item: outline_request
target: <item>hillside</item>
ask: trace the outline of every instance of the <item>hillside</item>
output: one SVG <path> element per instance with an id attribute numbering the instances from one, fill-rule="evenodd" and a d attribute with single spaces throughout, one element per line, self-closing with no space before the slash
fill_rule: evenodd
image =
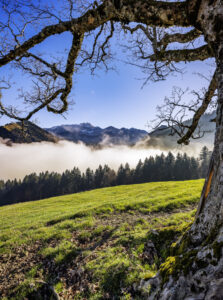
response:
<path id="1" fill-rule="evenodd" d="M 214 136 L 216 124 L 210 120 L 215 119 L 216 115 L 216 111 L 211 112 L 213 113 L 207 113 L 203 115 L 202 116 L 199 122 L 199 124 L 201 132 L 205 132 L 204 136 L 202 138 L 198 139 L 191 139 L 190 145 L 191 144 L 197 146 L 200 144 L 206 145 L 208 148 L 212 149 L 214 140 Z M 171 129 L 166 126 L 163 125 L 161 126 L 155 130 L 149 133 L 149 137 L 148 144 L 151 145 L 155 145 L 153 146 L 159 145 L 165 148 L 166 147 L 170 148 L 174 147 L 174 149 L 177 145 L 177 140 L 180 138 L 176 135 L 170 137 Z M 184 122 L 185 126 L 186 125 L 190 126 L 192 121 L 193 120 L 189 119 Z M 198 132 L 198 128 L 195 132 L 195 136 Z"/>
<path id="2" fill-rule="evenodd" d="M 71 141 L 76 143 L 81 142 L 91 146 L 101 146 L 124 145 L 132 146 L 136 144 L 143 147 L 153 147 L 161 149 L 174 149 L 178 147 L 177 141 L 179 136 L 170 136 L 170 130 L 167 126 L 162 126 L 155 130 L 149 133 L 147 131 L 134 128 L 116 128 L 112 126 L 101 128 L 88 123 L 75 124 L 71 125 L 61 125 L 43 129 L 31 122 L 27 121 L 24 126 L 24 131 L 22 131 L 21 123 L 11 123 L 0 127 L 0 138 L 7 139 L 12 142 L 17 143 L 28 143 L 45 141 L 54 142 L 60 139 Z M 213 146 L 215 123 L 209 121 L 215 118 L 216 112 L 211 113 L 213 114 L 204 114 L 201 118 L 199 124 L 202 130 L 206 132 L 204 136 L 200 139 L 191 141 L 192 145 L 198 146 L 200 144 L 208 146 L 211 150 Z M 192 120 L 186 120 L 185 124 L 189 125 Z"/>
<path id="3" fill-rule="evenodd" d="M 25 122 L 24 123 L 24 128 L 22 128 L 22 123 L 20 122 L 7 124 L 3 126 L 0 127 L 0 138 L 5 139 L 3 140 L 8 140 L 8 144 L 10 145 L 10 142 L 17 143 L 25 143 L 40 142 L 44 141 L 51 142 L 56 142 L 58 139 L 53 135 L 36 125 L 31 122 L 27 121 Z"/>
<path id="4" fill-rule="evenodd" d="M 47 128 L 46 130 L 60 138 L 62 138 L 70 141 L 77 142 L 81 141 L 88 145 L 97 145 L 101 143 L 104 145 L 110 145 L 108 144 L 117 145 L 132 145 L 136 143 L 141 140 L 148 135 L 148 131 L 132 128 L 128 129 L 124 128 L 119 129 L 112 126 L 103 129 L 97 126 L 94 126 L 89 123 L 80 123 L 82 124 L 56 126 L 51 128 Z"/>
<path id="5" fill-rule="evenodd" d="M 188 227 L 193 219 L 203 183 L 203 179 L 194 181 L 149 183 L 136 185 L 107 188 L 52 198 L 33 202 L 29 202 L 2 207 L 0 213 L 0 291 L 1 299 L 60 299 L 108 299 L 144 299 L 143 292 L 138 288 L 140 281 L 152 277 L 157 271 L 161 263 L 171 252 L 171 245 Z"/>

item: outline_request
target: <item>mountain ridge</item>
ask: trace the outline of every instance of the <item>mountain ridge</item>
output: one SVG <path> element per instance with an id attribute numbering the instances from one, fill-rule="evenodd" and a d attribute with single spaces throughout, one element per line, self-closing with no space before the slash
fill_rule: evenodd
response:
<path id="1" fill-rule="evenodd" d="M 21 122 L 11 123 L 7 124 L 3 126 L 0 126 L 0 138 L 7 140 L 7 144 L 10 145 L 10 143 L 26 143 L 41 142 L 45 141 L 46 142 L 51 142 L 55 143 L 59 140 L 53 135 L 38 126 L 33 123 L 29 121 L 25 121 L 23 126 Z"/>
<path id="2" fill-rule="evenodd" d="M 10 123 L 0 127 L 0 138 L 6 140 L 6 144 L 15 143 L 25 143 L 40 142 L 44 141 L 49 142 L 56 142 L 60 140 L 67 140 L 75 143 L 82 142 L 87 145 L 92 146 L 103 146 L 122 145 L 133 146 L 139 143 L 143 146 L 153 147 L 169 148 L 169 149 L 176 148 L 179 137 L 176 135 L 170 137 L 170 128 L 164 125 L 161 126 L 150 132 L 132 127 L 130 128 L 117 128 L 111 125 L 104 128 L 97 126 L 95 126 L 88 122 L 83 122 L 79 124 L 65 124 L 44 129 L 26 120 L 22 129 L 22 122 Z M 201 143 L 209 146 L 213 145 L 215 127 L 215 123 L 209 121 L 215 118 L 216 113 L 215 111 L 208 114 L 204 114 L 201 118 L 199 123 L 201 128 L 207 132 L 202 139 L 195 140 L 191 139 L 193 144 Z M 184 123 L 188 125 L 191 123 L 192 119 L 188 119 Z"/>
<path id="3" fill-rule="evenodd" d="M 102 144 L 125 145 L 133 145 L 147 136 L 148 136 L 148 132 L 144 130 L 133 128 L 125 128 L 123 127 L 119 129 L 113 126 L 109 126 L 105 128 L 102 128 L 98 126 L 94 126 L 91 124 L 86 122 L 86 123 L 75 124 L 55 126 L 50 128 L 46 128 L 44 129 L 53 134 L 59 138 L 62 138 L 71 141 L 76 142 L 76 143 L 80 141 L 88 145 Z"/>

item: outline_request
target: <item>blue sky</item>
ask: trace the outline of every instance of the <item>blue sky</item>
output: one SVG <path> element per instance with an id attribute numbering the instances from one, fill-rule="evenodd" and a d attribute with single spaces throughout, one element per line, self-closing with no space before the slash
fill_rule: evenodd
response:
<path id="1" fill-rule="evenodd" d="M 118 127 L 134 127 L 143 129 L 147 129 L 147 123 L 154 118 L 156 111 L 156 106 L 162 104 L 164 97 L 170 95 L 173 86 L 179 86 L 184 88 L 198 89 L 207 84 L 201 78 L 194 74 L 195 72 L 208 73 L 210 68 L 208 65 L 202 62 L 197 62 L 188 64 L 185 74 L 182 75 L 170 76 L 164 81 L 154 83 L 150 82 L 142 89 L 143 81 L 136 79 L 144 77 L 139 69 L 119 62 L 117 69 L 118 73 L 113 71 L 106 73 L 102 71 L 98 72 L 98 76 L 93 77 L 86 71 L 82 74 L 75 76 L 74 80 L 73 97 L 75 103 L 64 117 L 43 111 L 39 112 L 35 117 L 41 127 L 49 127 L 62 124 L 74 124 L 84 122 L 88 122 L 102 127 L 106 127 L 112 125 Z M 6 93 L 4 98 L 9 97 L 11 101 L 15 104 L 18 92 L 16 88 Z M 1 124 L 10 121 L 3 117 L 0 121 Z M 23 87 L 24 81 L 20 77 L 20 83 Z"/>
<path id="2" fill-rule="evenodd" d="M 116 53 L 116 59 L 114 63 L 116 66 L 116 72 L 112 71 L 107 73 L 103 70 L 97 70 L 97 76 L 92 77 L 87 69 L 83 70 L 80 74 L 74 74 L 74 85 L 72 93 L 75 104 L 65 115 L 66 118 L 43 111 L 40 112 L 34 116 L 38 123 L 42 127 L 49 127 L 62 124 L 74 124 L 84 122 L 88 122 L 101 127 L 106 127 L 111 125 L 117 127 L 134 127 L 148 130 L 147 123 L 155 118 L 156 106 L 162 104 L 165 97 L 170 95 L 173 86 L 179 86 L 184 89 L 188 88 L 197 90 L 208 83 L 193 73 L 198 72 L 204 74 L 208 74 L 210 67 L 206 62 L 181 63 L 181 67 L 185 67 L 185 73 L 182 75 L 170 76 L 164 81 L 154 83 L 150 82 L 142 89 L 143 81 L 137 79 L 143 77 L 141 70 L 135 67 L 126 64 L 120 61 L 123 56 L 120 49 L 115 46 Z M 19 87 L 25 87 L 29 85 L 27 79 L 8 67 L 0 68 L 0 76 L 9 74 L 14 75 L 13 79 L 16 83 L 15 87 L 3 93 L 5 103 L 6 102 L 14 104 L 18 102 L 17 97 Z M 70 37 L 67 33 L 58 37 L 51 37 L 38 46 L 38 50 L 44 51 L 55 54 L 55 51 L 63 51 L 65 45 L 69 46 Z M 0 125 L 12 121 L 4 117 L 0 119 Z"/>

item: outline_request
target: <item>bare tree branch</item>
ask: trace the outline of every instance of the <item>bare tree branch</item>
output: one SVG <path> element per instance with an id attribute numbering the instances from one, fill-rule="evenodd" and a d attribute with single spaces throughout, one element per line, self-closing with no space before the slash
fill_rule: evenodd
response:
<path id="1" fill-rule="evenodd" d="M 180 71 L 174 62 L 184 61 L 203 60 L 212 56 L 207 45 L 194 49 L 165 50 L 168 45 L 174 42 L 186 43 L 192 41 L 201 35 L 200 30 L 194 29 L 186 33 L 176 33 L 172 34 L 165 32 L 163 28 L 174 26 L 188 27 L 193 25 L 190 20 L 187 10 L 187 2 L 146 1 L 142 0 L 112 0 L 100 1 L 99 4 L 95 1 L 80 0 L 78 5 L 75 0 L 67 0 L 61 4 L 66 13 L 59 12 L 51 3 L 38 3 L 26 0 L 18 1 L 4 8 L 7 22 L 0 22 L 1 29 L 10 33 L 10 40 L 3 36 L 3 45 L 0 50 L 0 68 L 12 62 L 14 67 L 20 69 L 26 74 L 33 77 L 33 92 L 29 93 L 21 92 L 20 96 L 26 104 L 30 104 L 36 106 L 24 118 L 18 109 L 5 106 L 1 103 L 1 113 L 19 120 L 26 120 L 39 110 L 45 107 L 51 112 L 61 114 L 67 110 L 68 106 L 67 99 L 72 89 L 72 79 L 74 72 L 87 63 L 93 75 L 96 68 L 104 66 L 107 71 L 109 67 L 108 62 L 112 55 L 110 42 L 116 29 L 116 23 L 120 24 L 121 30 L 127 31 L 136 36 L 133 49 L 134 60 L 131 64 L 136 65 L 143 61 L 144 65 L 140 66 L 145 74 L 149 72 L 145 82 L 149 80 L 164 80 L 169 73 Z M 63 59 L 56 60 L 35 52 L 35 47 L 51 36 L 61 34 L 69 31 L 73 37 L 72 43 L 64 69 Z M 36 23 L 40 29 L 38 34 L 26 37 L 27 28 Z M 91 40 L 92 46 L 90 50 L 83 42 L 84 38 Z M 17 25 L 14 20 L 15 15 L 22 18 Z M 58 22 L 43 27 L 44 22 Z M 133 23 L 137 23 L 134 27 L 130 27 Z"/>
<path id="2" fill-rule="evenodd" d="M 137 5 L 131 4 L 127 1 L 123 1 L 122 9 L 118 11 L 112 0 L 108 0 L 95 9 L 90 10 L 81 17 L 68 21 L 64 21 L 54 25 L 47 26 L 40 31 L 37 35 L 35 35 L 18 47 L 12 50 L 0 59 L 0 67 L 15 59 L 17 57 L 22 55 L 31 48 L 40 43 L 50 36 L 57 34 L 60 34 L 66 31 L 70 31 L 83 34 L 95 29 L 110 20 L 118 21 L 127 20 L 130 22 L 141 22 L 150 25 L 156 25 L 168 27 L 174 25 L 188 26 L 189 24 L 186 13 L 186 4 L 183 2 L 169 3 L 160 1 L 156 2 L 148 2 L 147 9 L 142 9 L 144 4 L 142 0 Z M 156 15 L 156 19 L 154 21 L 154 15 Z M 136 13 L 140 11 L 140 14 Z"/>
<path id="3" fill-rule="evenodd" d="M 155 54 L 145 57 L 140 57 L 143 59 L 149 59 L 152 61 L 165 61 L 169 62 L 174 61 L 174 62 L 187 61 L 193 61 L 198 60 L 198 59 L 202 61 L 207 59 L 213 57 L 213 54 L 208 45 L 205 45 L 195 49 L 172 50 L 171 50 L 160 52 L 156 52 Z"/>
<path id="4" fill-rule="evenodd" d="M 182 144 L 183 143 L 187 144 L 191 136 L 192 136 L 196 129 L 198 125 L 199 121 L 201 117 L 205 112 L 213 97 L 217 88 L 216 74 L 216 70 L 210 82 L 210 83 L 207 91 L 204 96 L 201 106 L 197 109 L 193 117 L 190 127 L 186 133 L 182 138 L 178 140 L 178 144 Z"/>
<path id="5" fill-rule="evenodd" d="M 190 138 L 197 139 L 203 137 L 206 131 L 202 129 L 199 123 L 200 118 L 205 112 L 210 105 L 212 100 L 215 96 L 215 92 L 217 88 L 216 70 L 210 82 L 207 90 L 202 93 L 200 92 L 192 91 L 191 93 L 196 99 L 190 102 L 192 103 L 184 102 L 183 98 L 184 99 L 188 93 L 188 89 L 184 91 L 182 89 L 175 87 L 170 98 L 165 97 L 165 105 L 156 107 L 158 111 L 157 118 L 157 125 L 152 129 L 156 129 L 162 125 L 166 125 L 170 131 L 170 135 L 177 135 L 181 138 L 177 141 L 179 145 L 180 144 L 189 144 Z M 188 112 L 193 112 L 193 119 L 185 121 L 189 118 Z"/>
<path id="6" fill-rule="evenodd" d="M 157 46 L 160 47 L 162 46 L 163 49 L 167 49 L 165 48 L 171 43 L 176 43 L 174 42 L 181 43 L 187 43 L 192 41 L 196 39 L 202 35 L 202 32 L 196 29 L 192 29 L 192 30 L 186 33 L 182 33 L 168 34 L 166 33 L 162 39 L 157 43 Z"/>

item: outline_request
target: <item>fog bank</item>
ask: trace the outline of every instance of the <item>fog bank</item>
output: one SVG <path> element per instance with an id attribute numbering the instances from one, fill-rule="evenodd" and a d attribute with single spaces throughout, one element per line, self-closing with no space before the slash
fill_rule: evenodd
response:
<path id="1" fill-rule="evenodd" d="M 133 147 L 125 146 L 109 146 L 98 149 L 94 149 L 81 143 L 77 144 L 67 141 L 59 141 L 57 144 L 46 142 L 27 144 L 12 144 L 9 147 L 7 140 L 0 140 L 0 179 L 4 180 L 18 178 L 22 179 L 24 176 L 34 172 L 38 173 L 43 171 L 56 172 L 60 172 L 77 167 L 83 172 L 88 167 L 96 169 L 100 163 L 102 165 L 107 164 L 112 168 L 116 169 L 122 164 L 129 163 L 131 167 L 135 167 L 139 160 L 140 159 L 144 160 L 146 157 L 158 155 L 162 153 L 167 154 L 167 149 L 159 149 L 156 147 L 146 144 L 141 143 Z M 187 148 L 189 154 L 196 155 L 200 150 L 200 146 L 196 151 L 192 148 Z M 184 152 L 186 148 L 170 149 L 174 154 L 180 151 Z"/>

